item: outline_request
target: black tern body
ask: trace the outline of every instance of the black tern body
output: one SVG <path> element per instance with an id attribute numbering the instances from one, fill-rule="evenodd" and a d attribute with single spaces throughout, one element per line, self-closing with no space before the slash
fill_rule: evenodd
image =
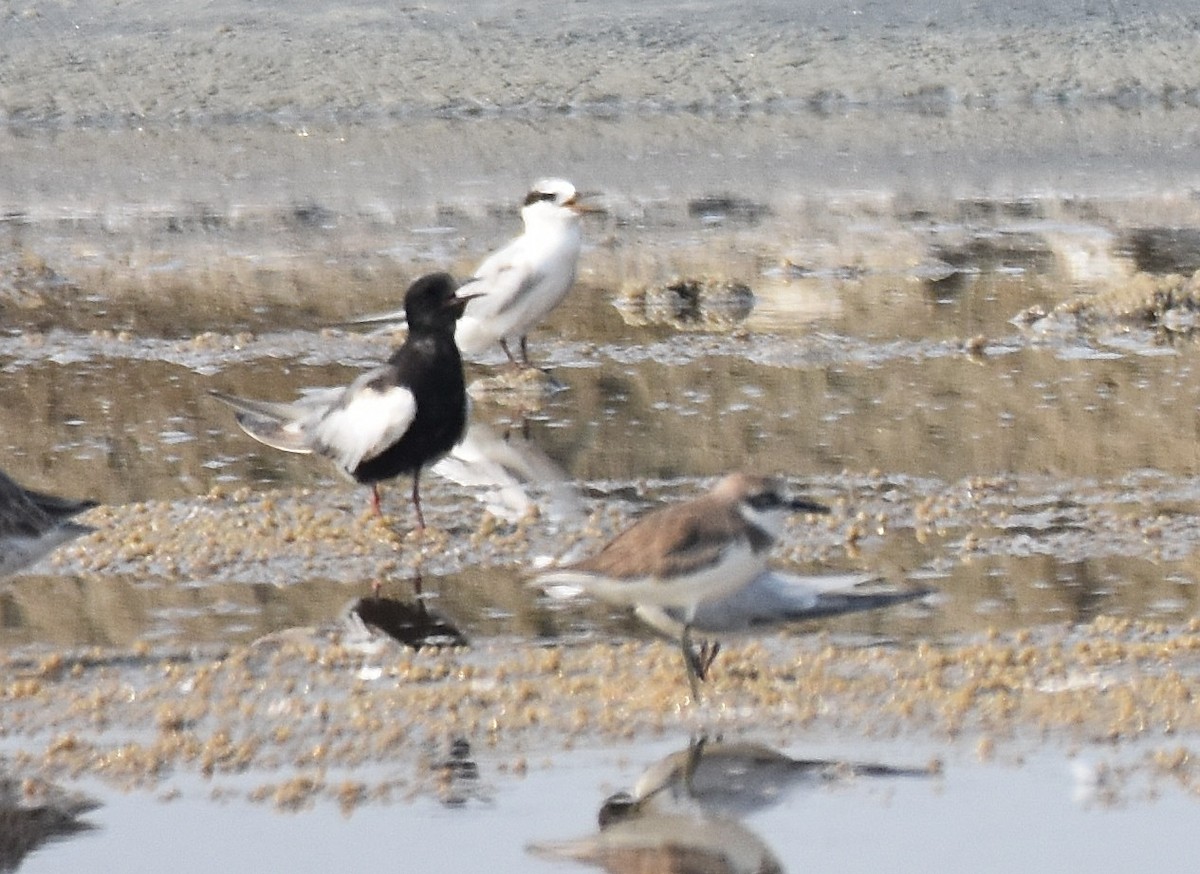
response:
<path id="1" fill-rule="evenodd" d="M 297 402 L 277 403 L 249 400 L 214 391 L 212 395 L 237 409 L 237 422 L 252 438 L 282 451 L 320 455 L 331 459 L 342 472 L 357 482 L 372 486 L 372 508 L 379 510 L 378 483 L 407 473 L 413 476 L 412 500 L 420 530 L 425 527 L 419 492 L 420 470 L 448 453 L 463 436 L 467 421 L 467 401 L 461 356 L 454 340 L 455 324 L 468 302 L 478 295 L 462 293 L 450 275 L 439 272 L 418 278 L 406 291 L 405 305 L 409 331 L 404 341 L 384 364 L 363 374 L 346 387 L 309 390 Z"/>

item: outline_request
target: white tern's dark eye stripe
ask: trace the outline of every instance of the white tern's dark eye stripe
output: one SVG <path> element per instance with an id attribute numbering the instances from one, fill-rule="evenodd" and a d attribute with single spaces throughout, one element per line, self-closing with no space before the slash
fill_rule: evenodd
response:
<path id="1" fill-rule="evenodd" d="M 554 201 L 556 197 L 555 192 L 539 191 L 534 190 L 528 193 L 524 201 L 524 205 L 527 206 L 540 201 Z"/>

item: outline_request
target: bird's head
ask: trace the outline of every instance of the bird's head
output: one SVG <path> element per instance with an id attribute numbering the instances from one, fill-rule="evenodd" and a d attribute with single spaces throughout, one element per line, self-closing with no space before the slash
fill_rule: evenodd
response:
<path id="1" fill-rule="evenodd" d="M 525 197 L 522 209 L 522 213 L 527 222 L 531 219 L 557 217 L 561 219 L 573 219 L 580 214 L 601 212 L 601 209 L 583 202 L 589 195 L 578 192 L 573 184 L 566 180 L 558 178 L 547 178 L 536 183 Z"/>
<path id="2" fill-rule="evenodd" d="M 781 481 L 773 477 L 765 477 L 739 472 L 725 477 L 714 486 L 713 493 L 720 498 L 736 503 L 740 514 L 748 521 L 777 538 L 782 529 L 785 517 L 791 513 L 801 512 L 827 515 L 831 511 L 825 505 L 788 495 Z"/>
<path id="3" fill-rule="evenodd" d="M 483 296 L 481 292 L 471 290 L 471 282 L 460 287 L 454 278 L 447 273 L 439 272 L 420 277 L 410 285 L 405 294 L 405 306 L 406 320 L 411 330 L 417 328 L 451 327 L 460 316 L 470 300 Z"/>

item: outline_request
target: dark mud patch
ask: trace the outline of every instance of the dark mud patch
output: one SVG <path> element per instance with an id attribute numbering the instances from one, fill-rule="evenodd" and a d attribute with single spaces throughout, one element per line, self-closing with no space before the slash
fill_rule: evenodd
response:
<path id="1" fill-rule="evenodd" d="M 1130 254 L 1138 270 L 1153 274 L 1178 274 L 1191 275 L 1200 269 L 1200 229 L 1188 227 L 1171 228 L 1142 228 L 1131 230 L 1118 245 Z"/>
<path id="2" fill-rule="evenodd" d="M 1158 341 L 1170 336 L 1190 336 L 1200 322 L 1200 273 L 1184 276 L 1173 273 L 1160 275 L 1144 272 L 1107 287 L 1078 294 L 1048 312 L 1038 305 L 1016 315 L 1014 322 L 1025 327 L 1032 333 L 1046 335 L 1074 330 L 1095 333 L 1133 327 L 1162 333 Z"/>
<path id="3" fill-rule="evenodd" d="M 755 304 L 755 296 L 747 284 L 735 281 L 695 278 L 675 280 L 662 285 L 624 289 L 614 303 L 626 321 L 631 325 L 664 324 L 682 330 L 733 330 L 749 316 Z"/>

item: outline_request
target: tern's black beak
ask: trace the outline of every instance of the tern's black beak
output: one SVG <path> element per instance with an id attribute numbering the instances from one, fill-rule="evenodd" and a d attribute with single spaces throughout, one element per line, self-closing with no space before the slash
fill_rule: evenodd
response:
<path id="1" fill-rule="evenodd" d="M 787 502 L 788 509 L 794 512 L 804 512 L 818 514 L 829 514 L 831 511 L 829 507 L 815 502 L 804 499 L 792 499 Z"/>
<path id="2" fill-rule="evenodd" d="M 486 296 L 486 292 L 475 292 L 473 293 L 459 293 L 445 302 L 444 307 L 455 312 L 457 315 L 461 315 L 469 301 L 477 298 Z"/>

